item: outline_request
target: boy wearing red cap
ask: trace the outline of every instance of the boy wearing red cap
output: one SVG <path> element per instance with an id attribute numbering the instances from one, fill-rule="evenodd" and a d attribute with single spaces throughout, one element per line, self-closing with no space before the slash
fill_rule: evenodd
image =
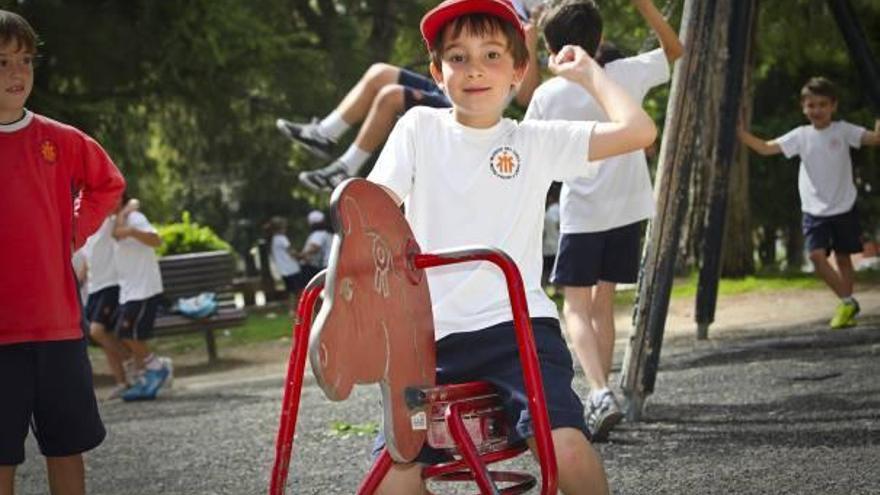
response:
<path id="1" fill-rule="evenodd" d="M 608 112 L 609 123 L 540 121 L 519 123 L 502 117 L 502 111 L 527 70 L 528 56 L 523 30 L 510 3 L 504 0 L 447 0 L 425 15 L 420 26 L 431 55 L 431 74 L 452 102 L 452 109 L 414 108 L 399 120 L 368 179 L 384 187 L 397 203 L 405 203 L 406 216 L 422 249 L 428 252 L 470 244 L 490 245 L 504 250 L 516 262 L 522 274 L 536 340 L 559 472 L 559 488 L 565 493 L 607 493 L 608 487 L 601 462 L 589 443 L 582 403 L 572 388 L 573 370 L 571 355 L 561 334 L 556 307 L 541 289 L 542 231 L 545 195 L 552 181 L 597 172 L 591 161 L 642 148 L 652 142 L 657 132 L 650 118 L 579 47 L 565 47 L 549 62 L 552 72 L 582 84 Z M 531 442 L 532 432 L 503 274 L 487 263 L 428 270 L 437 343 L 438 384 L 485 379 L 497 387 L 515 431 L 512 439 Z M 396 465 L 380 486 L 382 493 L 423 493 L 419 464 Z"/>

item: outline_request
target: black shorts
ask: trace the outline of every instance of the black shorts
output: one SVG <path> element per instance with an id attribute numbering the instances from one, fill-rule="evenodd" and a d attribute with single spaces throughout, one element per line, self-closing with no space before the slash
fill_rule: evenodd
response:
<path id="1" fill-rule="evenodd" d="M 102 289 L 96 292 L 89 294 L 87 301 L 84 315 L 88 323 L 98 323 L 104 326 L 105 329 L 112 330 L 115 326 L 115 319 L 119 303 L 119 285 L 113 285 Z"/>
<path id="2" fill-rule="evenodd" d="M 161 293 L 144 300 L 129 301 L 121 305 L 119 309 L 116 324 L 116 334 L 119 339 L 133 340 L 138 341 L 144 341 L 153 338 L 153 329 L 159 305 L 161 304 L 162 298 Z"/>
<path id="3" fill-rule="evenodd" d="M 432 79 L 415 72 L 401 68 L 397 83 L 404 87 L 404 112 L 415 106 L 425 106 L 437 108 L 447 108 L 451 107 L 451 103 L 443 91 Z"/>
<path id="4" fill-rule="evenodd" d="M 601 232 L 590 233 L 562 234 L 559 250 L 551 281 L 556 285 L 575 287 L 587 287 L 596 285 L 598 281 L 617 283 L 636 283 L 638 276 L 642 225 L 642 221 Z"/>
<path id="5" fill-rule="evenodd" d="M 0 465 L 16 465 L 24 462 L 24 445 L 29 427 L 33 431 L 42 453 L 48 457 L 62 457 L 78 454 L 95 448 L 103 441 L 105 434 L 94 393 L 91 368 L 84 339 L 64 341 L 27 343 L 0 346 L 0 393 L 3 403 L 0 407 Z"/>
<path id="6" fill-rule="evenodd" d="M 478 331 L 452 334 L 436 342 L 437 362 L 437 384 L 447 384 L 483 380 L 492 383 L 500 395 L 509 424 L 513 425 L 510 441 L 516 443 L 533 436 L 532 424 L 525 392 L 525 386 L 513 322 L 506 322 Z M 583 403 L 572 387 L 574 372 L 571 354 L 563 337 L 557 320 L 550 318 L 536 318 L 531 321 L 540 364 L 544 391 L 551 429 L 569 427 L 581 430 L 586 438 L 590 438 L 584 419 Z M 415 461 L 433 465 L 448 460 L 445 453 L 425 445 Z M 384 437 L 381 431 L 374 443 L 373 454 L 378 455 L 384 446 Z"/>
<path id="7" fill-rule="evenodd" d="M 282 279 L 285 285 L 285 290 L 292 295 L 298 294 L 306 285 L 309 280 L 305 272 L 303 270 L 291 275 L 283 276 Z"/>
<path id="8" fill-rule="evenodd" d="M 808 213 L 803 213 L 802 228 L 805 239 L 805 243 L 809 251 L 824 250 L 826 255 L 833 251 L 838 254 L 852 254 L 862 252 L 863 248 L 858 212 L 855 207 L 845 213 L 826 217 L 814 216 Z"/>

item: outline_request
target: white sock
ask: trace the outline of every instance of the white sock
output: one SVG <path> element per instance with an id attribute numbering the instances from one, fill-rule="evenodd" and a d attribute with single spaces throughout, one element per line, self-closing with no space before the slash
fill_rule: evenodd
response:
<path id="1" fill-rule="evenodd" d="M 154 370 L 162 369 L 162 365 L 159 359 L 152 352 L 148 357 L 144 359 L 144 363 L 145 369 Z"/>
<path id="2" fill-rule="evenodd" d="M 331 140 L 335 141 L 351 127 L 342 117 L 340 113 L 334 110 L 322 120 L 318 125 L 317 131 L 323 136 Z"/>
<path id="3" fill-rule="evenodd" d="M 352 144 L 338 160 L 344 164 L 346 169 L 350 176 L 354 176 L 357 175 L 362 166 L 370 157 L 372 153 L 367 152 L 361 149 L 354 144 Z"/>

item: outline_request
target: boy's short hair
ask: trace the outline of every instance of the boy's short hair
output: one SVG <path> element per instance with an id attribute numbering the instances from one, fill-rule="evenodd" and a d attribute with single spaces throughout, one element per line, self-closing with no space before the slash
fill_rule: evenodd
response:
<path id="1" fill-rule="evenodd" d="M 554 53 L 558 53 L 565 45 L 576 45 L 582 47 L 591 57 L 595 57 L 602 37 L 603 29 L 603 21 L 597 4 L 592 0 L 562 0 L 549 7 L 540 17 L 539 26 L 549 50 Z"/>
<path id="2" fill-rule="evenodd" d="M 525 40 L 524 30 L 509 0 L 446 0 L 426 14 L 422 19 L 420 27 L 423 37 L 431 55 L 431 63 L 439 69 L 442 65 L 443 43 L 443 35 L 447 28 L 451 28 L 453 37 L 457 36 L 463 31 L 479 37 L 493 34 L 500 31 L 505 37 L 516 68 L 522 68 L 528 64 L 529 52 Z"/>
<path id="3" fill-rule="evenodd" d="M 36 53 L 37 50 L 38 40 L 36 33 L 27 21 L 21 16 L 12 12 L 0 9 L 0 45 L 5 45 L 15 42 L 19 48 L 29 53 Z"/>
<path id="4" fill-rule="evenodd" d="M 822 96 L 830 98 L 833 101 L 837 101 L 837 93 L 835 85 L 828 79 L 820 76 L 821 77 L 814 77 L 808 80 L 801 89 L 801 98 L 802 100 L 808 96 Z"/>

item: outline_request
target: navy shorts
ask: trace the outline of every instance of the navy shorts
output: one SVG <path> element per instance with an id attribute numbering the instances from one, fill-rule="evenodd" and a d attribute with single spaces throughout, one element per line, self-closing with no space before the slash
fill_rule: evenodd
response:
<path id="1" fill-rule="evenodd" d="M 562 234 L 559 250 L 551 279 L 554 284 L 573 287 L 587 287 L 596 285 L 598 281 L 617 283 L 635 283 L 638 278 L 642 221 L 606 231 L 590 233 Z"/>
<path id="2" fill-rule="evenodd" d="M 432 79 L 418 73 L 405 69 L 401 69 L 398 79 L 398 84 L 404 87 L 404 110 L 406 111 L 415 106 L 426 106 L 436 108 L 447 108 L 451 107 L 451 103 L 443 91 Z"/>
<path id="3" fill-rule="evenodd" d="M 107 329 L 113 329 L 119 303 L 119 285 L 114 285 L 102 289 L 96 292 L 89 294 L 87 301 L 84 315 L 88 323 L 96 322 L 102 325 Z"/>
<path id="4" fill-rule="evenodd" d="M 285 290 L 292 295 L 298 294 L 307 284 L 309 280 L 306 273 L 302 270 L 294 274 L 282 277 L 285 286 Z"/>
<path id="5" fill-rule="evenodd" d="M 105 434 L 94 393 L 91 366 L 87 356 L 85 339 L 63 341 L 26 343 L 0 346 L 0 394 L 4 403 L 0 408 L 0 465 L 16 465 L 24 462 L 24 442 L 30 428 L 33 432 L 42 453 L 48 457 L 62 457 L 78 454 L 95 448 L 103 441 Z"/>
<path id="6" fill-rule="evenodd" d="M 513 426 L 510 441 L 516 443 L 533 436 L 533 432 L 513 322 L 506 322 L 478 331 L 453 334 L 445 337 L 436 343 L 437 361 L 437 384 L 445 384 L 484 380 L 493 384 L 501 398 L 509 423 Z M 586 438 L 590 438 L 584 419 L 583 403 L 572 387 L 574 372 L 571 354 L 561 333 L 558 320 L 550 318 L 534 318 L 531 322 L 541 368 L 545 398 L 551 429 L 570 427 L 582 431 Z M 448 461 L 448 456 L 443 452 L 425 445 L 415 461 L 430 464 Z M 381 431 L 374 444 L 373 454 L 378 455 L 384 446 L 384 437 Z"/>
<path id="7" fill-rule="evenodd" d="M 160 293 L 145 300 L 128 301 L 120 306 L 118 313 L 116 324 L 116 334 L 119 339 L 142 341 L 153 338 L 153 328 L 158 309 L 162 301 L 163 297 Z"/>
<path id="8" fill-rule="evenodd" d="M 802 228 L 806 245 L 809 251 L 823 250 L 828 254 L 832 251 L 838 254 L 850 254 L 862 252 L 863 248 L 859 218 L 857 210 L 854 206 L 849 212 L 826 217 L 814 216 L 808 213 L 803 213 Z"/>

